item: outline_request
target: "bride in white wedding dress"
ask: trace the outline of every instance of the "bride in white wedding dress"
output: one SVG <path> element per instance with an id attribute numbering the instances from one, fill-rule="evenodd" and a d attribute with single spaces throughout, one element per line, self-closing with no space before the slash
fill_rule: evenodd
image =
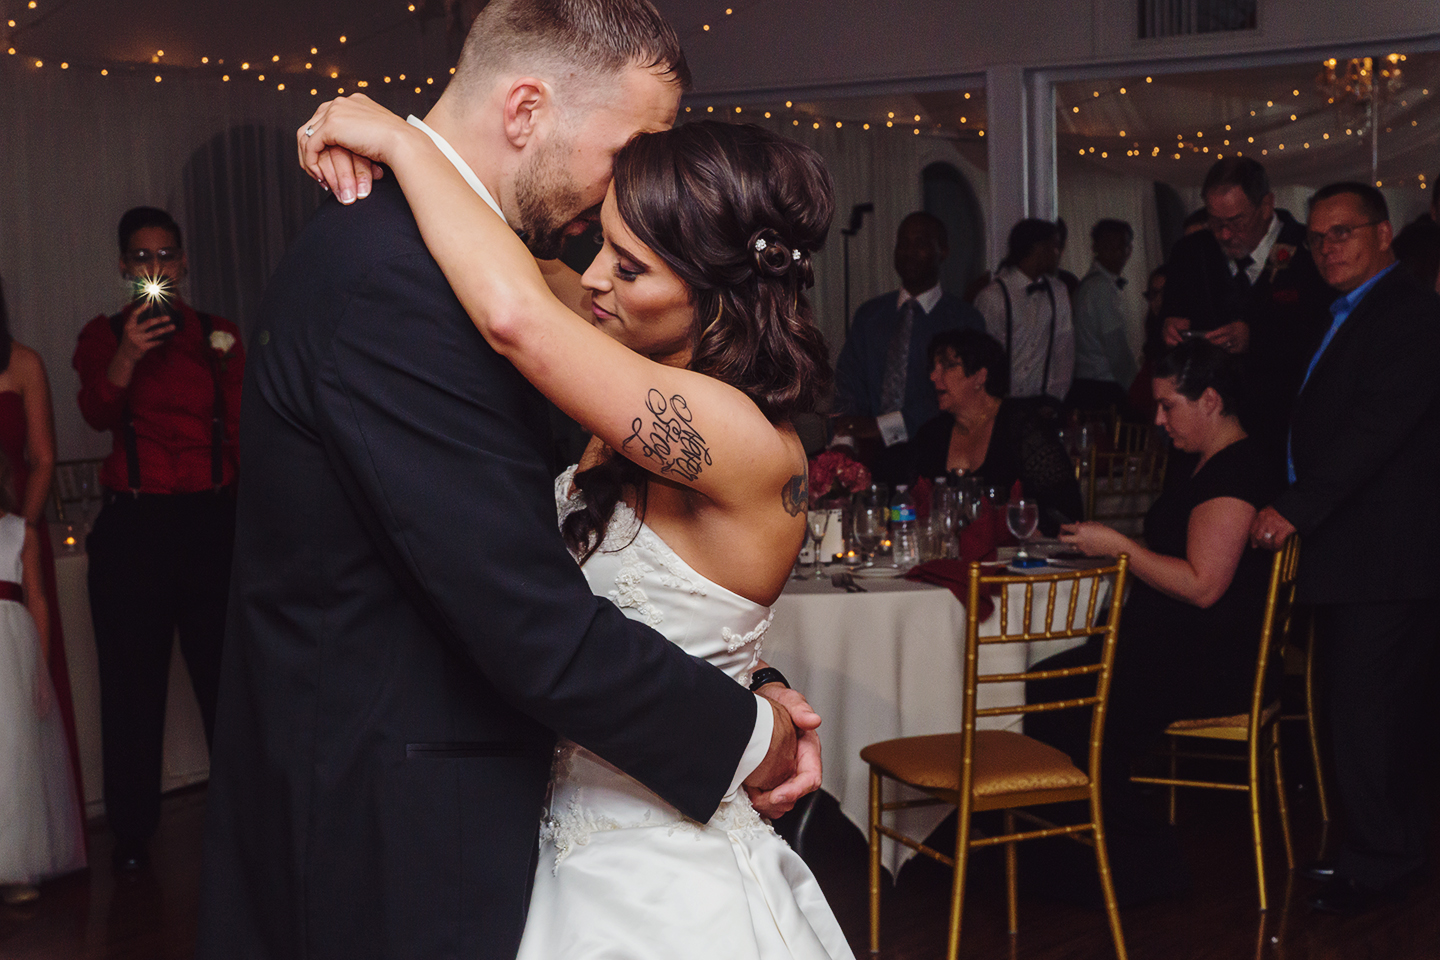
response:
<path id="1" fill-rule="evenodd" d="M 302 164 L 337 187 L 334 145 L 385 163 L 398 178 L 432 254 L 485 339 L 556 405 L 595 436 L 581 463 L 562 474 L 556 490 L 563 533 L 594 591 L 745 685 L 762 666 L 759 647 L 804 535 L 808 464 L 788 417 L 829 393 L 828 349 L 814 326 L 804 291 L 813 283 L 810 258 L 824 241 L 834 207 L 832 182 L 817 153 L 758 127 L 705 122 L 635 137 L 615 155 L 613 183 L 600 211 L 604 245 L 578 285 L 558 267 L 541 272 L 529 252 L 421 131 L 359 96 L 324 104 L 303 130 Z M 532 900 L 519 955 L 526 960 L 713 958 L 717 960 L 831 960 L 853 955 L 811 872 L 738 790 L 706 824 L 687 819 L 649 790 L 578 745 L 562 742 L 557 751 Z M 558 179 L 565 164 L 553 156 L 540 169 Z"/>

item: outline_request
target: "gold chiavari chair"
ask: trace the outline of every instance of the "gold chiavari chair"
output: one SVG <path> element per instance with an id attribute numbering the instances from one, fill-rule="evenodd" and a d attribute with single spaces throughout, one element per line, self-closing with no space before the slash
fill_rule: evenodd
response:
<path id="1" fill-rule="evenodd" d="M 1086 512 L 1089 519 L 1109 524 L 1126 533 L 1138 533 L 1141 521 L 1151 505 L 1163 490 L 1168 460 L 1168 450 L 1158 448 L 1141 452 L 1093 451 L 1088 458 L 1086 483 Z"/>
<path id="2" fill-rule="evenodd" d="M 1287 675 L 1299 675 L 1302 679 L 1304 710 L 1296 713 L 1282 714 L 1279 719 L 1283 722 L 1301 721 L 1305 723 L 1315 780 L 1315 788 L 1321 820 L 1328 825 L 1330 820 L 1319 738 L 1316 686 L 1315 631 L 1314 611 L 1312 607 L 1306 614 L 1306 640 L 1303 649 L 1293 643 L 1288 643 L 1285 649 L 1285 671 Z"/>
<path id="3" fill-rule="evenodd" d="M 1112 443 L 1114 451 L 1121 453 L 1137 453 L 1163 449 L 1164 445 L 1161 440 L 1160 431 L 1154 424 L 1126 421 L 1117 417 L 1113 421 Z"/>
<path id="4" fill-rule="evenodd" d="M 1299 552 L 1298 537 L 1293 536 L 1274 557 L 1262 623 L 1249 712 L 1227 717 L 1188 719 L 1172 722 L 1165 731 L 1171 742 L 1169 777 L 1132 776 L 1134 782 L 1169 786 L 1170 823 L 1175 823 L 1176 787 L 1246 792 L 1249 800 L 1260 909 L 1267 909 L 1261 806 L 1261 774 L 1268 761 L 1273 769 L 1274 787 L 1288 868 L 1294 869 L 1294 858 L 1284 784 L 1278 723 L 1281 704 L 1267 680 L 1270 666 L 1281 656 L 1290 622 Z M 1248 777 L 1244 783 L 1184 779 L 1176 776 L 1176 758 L 1243 760 L 1248 763 Z M 1245 754 L 1182 752 L 1173 746 L 1178 738 L 1237 742 L 1245 745 Z"/>
<path id="5" fill-rule="evenodd" d="M 1123 960 L 1126 954 L 1105 844 L 1099 781 L 1102 735 L 1129 557 L 1122 555 L 1113 566 L 1028 576 L 983 576 L 979 563 L 970 565 L 961 732 L 901 738 L 868 745 L 860 754 L 870 768 L 869 823 L 870 949 L 879 952 L 880 924 L 881 838 L 885 836 L 953 869 L 947 960 L 957 957 L 968 857 L 973 848 L 1005 845 L 1008 925 L 1012 934 L 1018 927 L 1016 842 L 1063 835 L 1094 847 L 1115 952 Z M 1101 637 L 1096 663 L 1064 669 L 980 674 L 979 652 L 982 645 Z M 977 717 L 1013 716 L 1062 709 L 1091 709 L 1090 749 L 1086 769 L 1078 768 L 1064 752 L 1012 730 L 976 730 Z M 1011 683 L 1093 674 L 1096 684 L 1093 697 L 984 708 L 976 704 L 980 684 Z M 956 806 L 959 820 L 953 856 L 932 848 L 884 823 L 885 812 L 937 803 Z M 1087 801 L 1090 818 L 1079 824 L 1058 826 L 1023 809 L 1068 801 Z M 990 810 L 1003 810 L 1004 833 L 998 836 L 972 837 L 971 815 Z M 979 614 L 982 593 L 997 588 L 998 634 L 982 636 Z M 928 794 L 926 799 L 883 801 L 883 783 L 888 779 Z M 1104 624 L 1096 626 L 1103 580 L 1114 578 Z M 1023 607 L 1009 602 L 1010 588 L 1023 585 Z M 1035 829 L 1015 831 L 1017 818 Z M 1057 603 L 1064 584 L 1069 586 L 1068 599 Z"/>

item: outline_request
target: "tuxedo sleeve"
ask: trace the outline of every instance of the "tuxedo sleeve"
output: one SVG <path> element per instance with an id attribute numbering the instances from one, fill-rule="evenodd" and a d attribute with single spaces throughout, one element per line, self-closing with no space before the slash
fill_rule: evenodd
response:
<path id="1" fill-rule="evenodd" d="M 842 415 L 871 416 L 866 383 L 867 358 L 865 354 L 864 333 L 858 311 L 857 315 L 836 362 L 834 384 L 834 399 L 832 413 Z"/>
<path id="2" fill-rule="evenodd" d="M 1356 348 L 1326 360 L 1365 365 L 1353 378 L 1355 387 L 1340 416 L 1330 420 L 1323 426 L 1323 453 L 1297 466 L 1297 481 L 1272 505 L 1303 536 L 1321 524 L 1336 509 L 1388 465 L 1397 452 L 1409 441 L 1423 417 L 1432 416 L 1440 386 L 1433 373 L 1433 359 L 1440 351 L 1440 326 L 1435 315 L 1426 316 L 1413 304 L 1406 312 L 1382 317 L 1355 335 L 1364 334 L 1363 344 L 1350 337 L 1349 344 Z M 1310 384 L 1309 389 L 1324 388 L 1324 381 Z"/>
<path id="3" fill-rule="evenodd" d="M 756 727 L 757 699 L 723 672 L 686 654 L 653 630 L 625 617 L 614 604 L 594 596 L 558 534 L 553 488 L 537 424 L 545 422 L 539 396 L 484 341 L 453 297 L 435 294 L 438 270 L 424 253 L 403 255 L 373 266 L 357 287 L 317 358 L 316 419 L 327 454 L 357 512 L 431 628 L 479 668 L 498 693 L 518 710 L 612 762 L 696 821 L 707 821 L 730 788 Z"/>

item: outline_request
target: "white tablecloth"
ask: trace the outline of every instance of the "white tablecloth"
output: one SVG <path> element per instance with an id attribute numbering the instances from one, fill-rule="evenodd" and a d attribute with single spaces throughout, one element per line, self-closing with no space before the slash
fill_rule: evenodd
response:
<path id="1" fill-rule="evenodd" d="M 88 560 L 83 552 L 67 553 L 58 539 L 60 524 L 50 525 L 56 536 L 55 549 L 58 600 L 75 711 L 86 814 L 94 817 L 103 810 L 103 766 L 101 756 L 100 696 L 95 644 L 89 606 L 87 582 Z M 208 779 L 208 756 L 201 717 L 177 642 L 171 656 L 162 773 L 162 790 L 170 790 Z"/>
<path id="2" fill-rule="evenodd" d="M 953 732 L 961 730 L 965 608 L 949 590 L 905 580 L 862 580 L 866 593 L 847 593 L 823 581 L 792 581 L 774 606 L 775 619 L 764 640 L 764 658 L 780 669 L 822 716 L 823 789 L 835 796 L 847 817 L 864 831 L 868 829 L 868 766 L 859 759 L 859 751 L 868 744 L 898 737 Z M 1082 641 L 1048 641 L 1031 644 L 998 644 L 980 648 L 981 673 L 1016 672 Z M 894 814 L 898 828 L 922 837 L 940 823 L 950 807 L 917 808 Z M 979 707 L 1023 703 L 1022 684 L 993 684 L 980 687 Z M 1011 629 L 1018 629 L 1023 613 L 1023 586 L 1010 587 Z M 899 844 L 886 844 L 886 863 L 893 871 L 912 854 Z M 980 718 L 981 728 L 1019 728 L 1019 717 Z M 1046 588 L 1036 588 L 1032 621 L 1037 630 L 1043 620 Z M 1065 586 L 1057 602 L 1056 621 L 1062 620 L 1069 591 Z M 999 606 L 981 633 L 997 633 Z M 1083 596 L 1076 617 L 1086 608 Z"/>

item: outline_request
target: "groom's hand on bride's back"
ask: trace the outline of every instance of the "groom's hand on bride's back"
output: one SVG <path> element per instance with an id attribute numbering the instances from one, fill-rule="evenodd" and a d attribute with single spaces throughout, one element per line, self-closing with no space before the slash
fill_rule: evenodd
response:
<path id="1" fill-rule="evenodd" d="M 822 769 L 820 743 L 816 729 L 820 724 L 820 718 L 801 694 L 779 683 L 772 683 L 760 688 L 758 694 L 769 700 L 775 712 L 775 726 L 770 753 L 744 783 L 755 809 L 766 817 L 775 818 L 788 812 L 799 799 L 820 786 Z"/>

